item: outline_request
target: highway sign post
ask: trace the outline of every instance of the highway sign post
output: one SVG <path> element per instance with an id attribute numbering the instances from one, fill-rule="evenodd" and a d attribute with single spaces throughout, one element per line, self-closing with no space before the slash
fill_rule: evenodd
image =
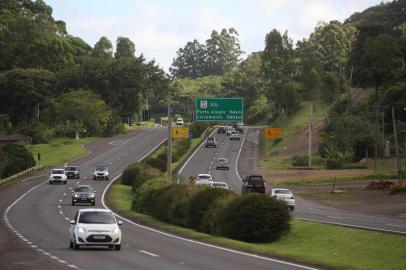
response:
<path id="1" fill-rule="evenodd" d="M 243 98 L 196 98 L 195 101 L 196 118 L 194 119 L 197 121 L 207 121 L 230 122 L 243 122 Z"/>

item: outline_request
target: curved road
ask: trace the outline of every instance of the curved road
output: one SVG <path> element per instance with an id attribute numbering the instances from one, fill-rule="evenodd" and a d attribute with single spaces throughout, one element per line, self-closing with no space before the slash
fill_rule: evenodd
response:
<path id="1" fill-rule="evenodd" d="M 34 252 L 60 263 L 61 268 L 72 269 L 118 269 L 122 270 L 131 269 L 199 269 L 203 270 L 212 269 L 259 269 L 285 270 L 290 269 L 316 269 L 291 263 L 227 249 L 182 238 L 148 228 L 126 220 L 122 228 L 123 236 L 122 251 L 116 251 L 97 248 L 86 248 L 76 251 L 68 248 L 68 234 L 69 222 L 79 207 L 91 207 L 89 206 L 71 206 L 70 190 L 78 183 L 92 185 L 97 191 L 98 197 L 95 207 L 102 207 L 101 197 L 110 181 L 97 181 L 91 180 L 91 172 L 97 164 L 106 164 L 110 166 L 110 179 L 117 178 L 127 165 L 142 158 L 150 152 L 166 138 L 166 128 L 153 128 L 137 134 L 126 140 L 112 142 L 110 148 L 89 161 L 74 163 L 81 166 L 81 180 L 69 180 L 68 185 L 49 185 L 46 181 L 34 187 L 23 195 L 8 207 L 3 216 L 5 223 L 13 233 L 28 245 Z M 227 153 L 232 153 L 236 159 L 239 142 L 232 145 L 225 142 Z M 239 187 L 236 180 L 232 187 Z"/>
<path id="2" fill-rule="evenodd" d="M 213 134 L 218 140 L 218 148 L 209 148 L 207 149 L 203 146 L 198 149 L 180 172 L 180 179 L 186 179 L 190 176 L 200 173 L 211 173 L 215 181 L 222 181 L 227 182 L 231 189 L 239 193 L 241 192 L 241 183 L 239 175 L 246 175 L 255 173 L 255 166 L 259 157 L 259 129 L 255 128 L 245 128 L 241 141 L 230 141 L 226 135 L 214 132 Z M 406 234 L 406 220 L 402 219 L 354 213 L 346 211 L 342 211 L 329 207 L 323 206 L 301 199 L 297 199 L 294 213 L 294 217 L 299 219 L 346 226 L 401 234 Z M 230 171 L 217 170 L 213 167 L 215 160 L 219 157 L 224 157 L 229 159 Z M 240 157 L 237 161 L 238 150 L 241 149 Z"/>

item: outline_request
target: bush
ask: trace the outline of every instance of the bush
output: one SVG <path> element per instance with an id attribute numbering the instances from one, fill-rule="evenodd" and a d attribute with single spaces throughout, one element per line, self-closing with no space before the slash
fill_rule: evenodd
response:
<path id="1" fill-rule="evenodd" d="M 216 201 L 217 199 L 226 197 L 232 192 L 228 190 L 208 187 L 197 187 L 197 192 L 191 197 L 187 214 L 187 225 L 192 228 L 199 229 L 201 222 L 203 218 L 206 213 Z"/>
<path id="2" fill-rule="evenodd" d="M 193 136 L 193 138 L 199 138 L 208 127 L 212 126 L 212 123 L 208 122 L 195 122 L 189 126 L 189 129 Z"/>
<path id="3" fill-rule="evenodd" d="M 233 199 L 224 210 L 223 220 L 222 221 L 223 225 L 222 232 L 224 236 L 248 242 L 269 242 L 277 239 L 290 230 L 290 223 L 289 225 L 290 216 L 288 208 L 284 203 L 270 197 L 259 194 L 249 194 L 245 196 L 239 196 Z"/>
<path id="4" fill-rule="evenodd" d="M 161 178 L 156 178 L 147 181 L 140 187 L 135 191 L 132 205 L 132 209 L 145 214 L 151 214 L 152 204 L 155 193 L 171 184 L 172 183 L 168 181 L 163 177 Z"/>
<path id="5" fill-rule="evenodd" d="M 395 183 L 391 185 L 390 186 L 390 190 L 391 194 L 395 194 L 397 192 L 406 192 L 406 183 Z"/>
<path id="6" fill-rule="evenodd" d="M 35 165 L 35 161 L 31 152 L 28 151 L 23 145 L 12 143 L 1 145 L 0 150 L 0 178 L 5 178 L 27 169 Z"/>
<path id="7" fill-rule="evenodd" d="M 124 171 L 121 177 L 121 182 L 122 184 L 132 186 L 134 192 L 145 182 L 149 179 L 159 175 L 159 171 L 147 164 L 143 162 L 139 162 L 131 164 L 130 164 Z"/>
<path id="8" fill-rule="evenodd" d="M 293 156 L 292 161 L 292 166 L 308 166 L 308 157 L 306 156 Z"/>
<path id="9" fill-rule="evenodd" d="M 158 169 L 162 172 L 165 172 L 167 169 L 167 165 L 166 158 L 164 161 L 163 159 L 150 157 L 151 158 L 147 158 L 144 162 L 153 167 Z"/>
<path id="10" fill-rule="evenodd" d="M 171 184 L 173 185 L 166 186 L 158 190 L 154 194 L 151 199 L 152 209 L 151 213 L 154 217 L 166 222 L 172 222 L 176 224 L 181 225 L 185 223 L 184 221 L 186 217 L 181 213 L 186 213 L 186 210 L 179 209 L 179 204 L 187 199 L 188 193 L 188 188 L 186 185 L 176 184 Z M 185 205 L 182 206 L 185 207 Z"/>
<path id="11" fill-rule="evenodd" d="M 218 198 L 211 206 L 205 214 L 201 222 L 199 229 L 200 231 L 214 235 L 222 235 L 223 233 L 224 212 L 227 207 L 232 200 L 237 196 L 235 193 L 231 193 L 227 196 Z"/>

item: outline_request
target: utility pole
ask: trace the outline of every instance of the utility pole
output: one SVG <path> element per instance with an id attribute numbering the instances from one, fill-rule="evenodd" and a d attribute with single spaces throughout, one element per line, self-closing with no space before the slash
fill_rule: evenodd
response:
<path id="1" fill-rule="evenodd" d="M 308 167 L 311 167 L 312 165 L 312 126 L 313 108 L 313 102 L 311 102 L 310 105 L 310 118 L 309 129 L 308 146 Z"/>
<path id="2" fill-rule="evenodd" d="M 395 119 L 394 106 L 392 106 L 392 117 L 393 125 L 394 137 L 395 143 L 396 157 L 397 161 L 398 179 L 400 183 L 401 181 L 401 166 L 399 156 L 398 140 L 397 136 L 396 123 Z"/>
<path id="3" fill-rule="evenodd" d="M 383 113 L 382 118 L 382 133 L 383 151 L 385 148 L 385 107 L 383 107 L 382 112 Z M 383 152 L 383 158 L 384 156 L 384 150 Z"/>
<path id="4" fill-rule="evenodd" d="M 375 124 L 375 143 L 374 160 L 374 173 L 378 172 L 377 171 L 377 164 L 378 146 L 378 112 L 379 114 L 378 107 L 378 90 L 377 86 L 375 86 L 376 102 L 376 107 Z"/>
<path id="5" fill-rule="evenodd" d="M 171 106 L 172 105 L 168 104 L 168 131 L 167 150 L 167 169 L 168 179 L 171 180 L 172 178 L 172 123 L 171 110 Z"/>

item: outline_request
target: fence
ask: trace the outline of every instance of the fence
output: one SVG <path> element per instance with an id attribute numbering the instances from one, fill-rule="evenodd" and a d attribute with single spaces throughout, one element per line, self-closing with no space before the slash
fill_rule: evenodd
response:
<path id="1" fill-rule="evenodd" d="M 18 177 L 30 175 L 35 173 L 41 170 L 44 167 L 41 165 L 37 165 L 39 166 L 32 167 L 28 169 L 11 176 L 7 178 L 3 179 L 0 180 L 0 185 L 1 185 L 8 182 L 18 178 Z"/>

